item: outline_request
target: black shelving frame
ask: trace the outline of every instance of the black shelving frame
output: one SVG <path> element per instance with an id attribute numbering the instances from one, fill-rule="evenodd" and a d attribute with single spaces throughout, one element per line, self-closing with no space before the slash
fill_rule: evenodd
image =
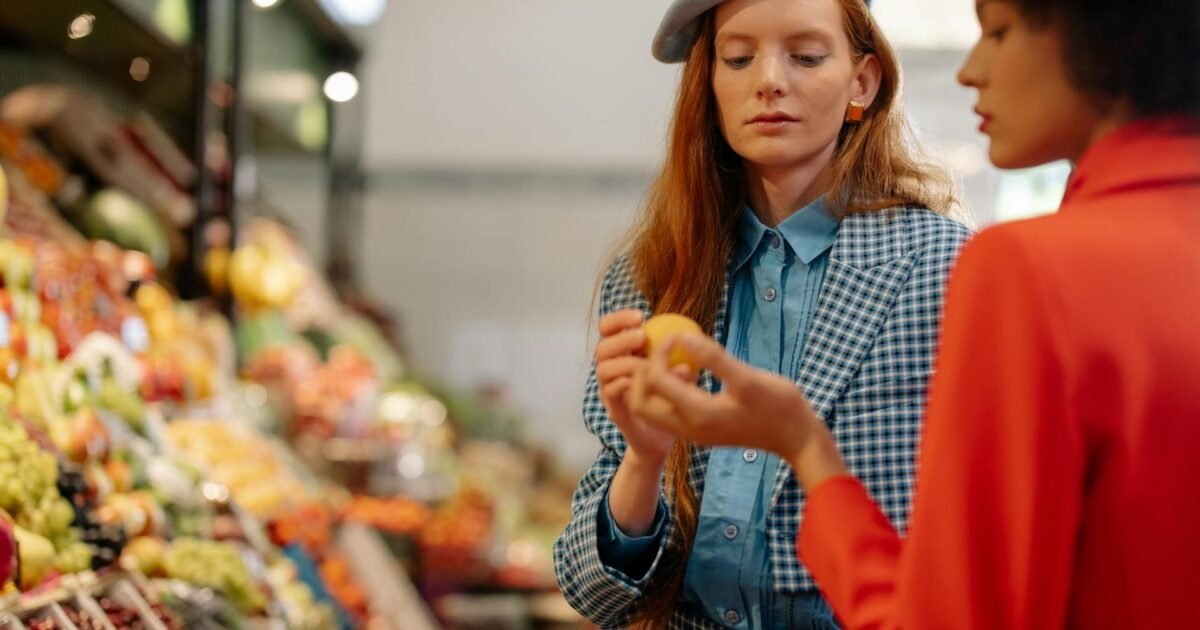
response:
<path id="1" fill-rule="evenodd" d="M 206 251 L 205 228 L 213 220 L 226 220 L 236 233 L 240 206 L 249 200 L 237 199 L 240 160 L 253 150 L 252 128 L 273 135 L 286 150 L 301 151 L 300 147 L 264 120 L 244 96 L 246 69 L 245 30 L 251 0 L 191 0 L 191 36 L 186 44 L 174 41 L 127 0 L 1 0 L 0 5 L 0 49 L 18 50 L 65 65 L 87 82 L 156 117 L 198 167 L 199 175 L 192 191 L 197 203 L 197 219 L 188 232 L 190 263 L 177 275 L 178 289 L 184 298 L 202 297 L 207 291 L 201 270 Z M 329 271 L 333 272 L 335 286 L 352 281 L 354 265 L 352 239 L 356 239 L 361 210 L 362 171 L 358 151 L 361 141 L 350 142 L 353 151 L 335 149 L 335 133 L 361 132 L 356 124 L 345 125 L 338 112 L 347 110 L 330 104 L 329 139 L 322 157 L 329 182 L 326 210 L 326 233 Z M 285 0 L 277 10 L 289 10 L 302 17 L 331 66 L 357 73 L 362 54 L 359 42 L 325 12 L 316 0 Z M 230 167 L 218 173 L 208 166 L 215 131 L 224 133 Z M 91 13 L 95 30 L 85 37 L 73 39 L 67 35 L 72 19 Z M 151 74 L 140 82 L 131 78 L 130 63 L 137 56 L 150 60 Z M 224 47 L 233 67 L 221 69 L 213 67 L 218 47 Z"/>

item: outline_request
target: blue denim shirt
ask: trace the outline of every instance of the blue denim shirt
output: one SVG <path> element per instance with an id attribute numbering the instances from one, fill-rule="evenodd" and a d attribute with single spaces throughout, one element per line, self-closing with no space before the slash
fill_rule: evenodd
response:
<path id="1" fill-rule="evenodd" d="M 713 620 L 734 628 L 758 628 L 786 624 L 785 618 L 796 615 L 786 607 L 796 605 L 774 595 L 765 531 L 779 459 L 768 452 L 718 447 L 710 454 L 696 537 L 685 577 L 684 598 Z M 747 208 L 739 224 L 727 349 L 732 355 L 754 366 L 796 379 L 805 336 L 813 315 L 831 249 L 841 223 L 828 213 L 823 198 L 801 209 L 773 229 L 767 227 Z M 633 538 L 625 536 L 613 522 L 605 501 L 599 513 L 599 547 L 602 561 L 630 576 L 644 578 L 662 534 L 665 506 L 661 504 L 649 535 Z"/>

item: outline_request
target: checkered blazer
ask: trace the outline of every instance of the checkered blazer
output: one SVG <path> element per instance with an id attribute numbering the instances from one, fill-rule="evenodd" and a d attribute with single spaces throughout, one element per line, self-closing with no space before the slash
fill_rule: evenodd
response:
<path id="1" fill-rule="evenodd" d="M 799 383 L 819 415 L 827 421 L 848 465 L 901 533 L 906 525 L 915 474 L 915 457 L 929 378 L 932 370 L 945 285 L 956 255 L 971 233 L 963 225 L 924 209 L 898 208 L 874 213 L 848 215 L 844 220 L 833 248 L 802 355 Z M 583 409 L 585 424 L 602 444 L 595 462 L 582 478 L 573 499 L 572 519 L 555 544 L 555 568 L 562 591 L 573 607 L 602 628 L 623 627 L 676 535 L 669 509 L 663 540 L 646 577 L 640 583 L 603 563 L 598 555 L 597 512 L 627 445 L 601 403 L 594 365 L 586 387 Z M 780 464 L 766 527 L 775 590 L 784 594 L 815 589 L 811 574 L 798 562 L 795 540 L 800 524 L 804 496 L 789 466 Z M 649 314 L 651 307 L 635 286 L 627 258 L 620 257 L 610 266 L 602 284 L 599 308 L 600 316 L 625 308 L 638 308 Z M 694 449 L 688 478 L 702 498 L 709 449 Z M 682 629 L 722 627 L 680 607 L 669 627 Z M 725 295 L 718 312 L 713 336 L 724 342 L 726 308 L 732 288 L 727 274 Z M 707 373 L 701 383 L 709 392 L 720 388 Z"/>

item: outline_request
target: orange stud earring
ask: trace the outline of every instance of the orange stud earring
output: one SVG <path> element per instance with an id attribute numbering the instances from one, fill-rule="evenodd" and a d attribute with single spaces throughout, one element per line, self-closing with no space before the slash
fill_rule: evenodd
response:
<path id="1" fill-rule="evenodd" d="M 846 114 L 845 121 L 851 124 L 857 124 L 861 122 L 864 116 L 865 104 L 861 102 L 852 100 L 849 104 Z"/>

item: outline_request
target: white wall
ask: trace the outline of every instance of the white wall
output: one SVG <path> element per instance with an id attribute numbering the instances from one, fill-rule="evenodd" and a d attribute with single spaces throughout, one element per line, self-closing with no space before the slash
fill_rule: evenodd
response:
<path id="1" fill-rule="evenodd" d="M 324 261 L 326 253 L 325 224 L 325 209 L 328 204 L 328 174 L 321 159 L 315 157 L 295 158 L 265 157 L 255 161 L 254 174 L 258 182 L 259 193 L 273 212 L 280 214 L 297 233 L 302 244 L 316 261 Z"/>
<path id="2" fill-rule="evenodd" d="M 381 176 L 368 199 L 363 258 L 366 286 L 402 315 L 403 333 L 415 364 L 425 375 L 465 388 L 493 380 L 508 382 L 517 401 L 532 417 L 531 433 L 577 465 L 583 466 L 595 455 L 596 444 L 584 430 L 579 410 L 589 357 L 588 318 L 594 283 L 606 253 L 630 221 L 645 184 L 639 177 L 591 178 L 585 175 L 549 176 L 531 181 L 522 176 L 461 175 L 442 178 L 419 175 Z"/>
<path id="3" fill-rule="evenodd" d="M 546 166 L 609 167 L 646 166 L 658 152 L 677 68 L 651 62 L 649 44 L 665 3 L 661 0 L 437 0 L 433 1 L 393 0 L 374 38 L 364 82 L 368 102 L 366 157 L 371 164 L 386 166 Z"/>

